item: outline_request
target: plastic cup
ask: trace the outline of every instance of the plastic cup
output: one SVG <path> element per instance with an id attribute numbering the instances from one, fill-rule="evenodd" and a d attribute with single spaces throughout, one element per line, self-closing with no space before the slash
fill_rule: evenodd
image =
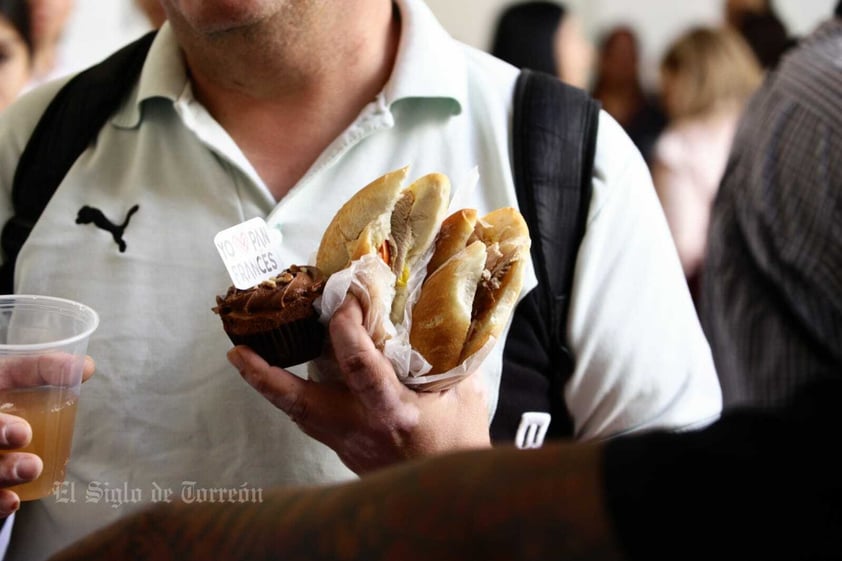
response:
<path id="1" fill-rule="evenodd" d="M 23 501 L 38 499 L 48 495 L 64 480 L 66 465 L 69 459 L 77 405 L 79 397 L 84 363 L 89 338 L 98 326 L 99 320 L 97 313 L 87 306 L 70 300 L 40 295 L 0 295 L 0 412 L 25 418 L 31 426 L 33 435 L 30 445 L 18 450 L 36 454 L 43 460 L 44 468 L 39 478 L 31 482 L 11 487 Z"/>

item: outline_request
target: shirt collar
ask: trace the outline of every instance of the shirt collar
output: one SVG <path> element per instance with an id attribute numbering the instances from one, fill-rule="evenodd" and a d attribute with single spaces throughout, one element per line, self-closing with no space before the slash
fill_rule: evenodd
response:
<path id="1" fill-rule="evenodd" d="M 392 74 L 384 89 L 387 104 L 391 105 L 403 99 L 420 98 L 435 98 L 451 100 L 453 104 L 453 113 L 458 114 L 466 103 L 467 88 L 466 79 L 466 65 L 463 52 L 455 41 L 444 29 L 432 13 L 426 3 L 421 0 L 396 0 L 402 19 L 402 33 L 394 69 Z"/>
<path id="2" fill-rule="evenodd" d="M 463 52 L 455 41 L 444 29 L 422 0 L 395 0 L 401 15 L 402 33 L 393 72 L 384 89 L 385 104 L 390 107 L 403 99 L 443 99 L 451 101 L 453 114 L 460 113 L 467 100 L 466 67 Z M 142 71 L 136 92 L 115 115 L 112 122 L 119 127 L 136 128 L 142 118 L 141 105 L 147 100 L 154 98 L 167 99 L 174 103 L 193 96 L 186 67 L 175 37 L 168 23 L 165 23 L 155 37 Z"/>
<path id="3" fill-rule="evenodd" d="M 186 95 L 192 95 L 186 67 L 175 37 L 168 23 L 165 23 L 157 34 L 151 46 L 142 70 L 138 86 L 135 92 L 115 115 L 111 122 L 120 127 L 132 128 L 137 126 L 142 118 L 141 105 L 147 100 L 155 98 L 161 98 L 169 100 L 174 103 Z"/>

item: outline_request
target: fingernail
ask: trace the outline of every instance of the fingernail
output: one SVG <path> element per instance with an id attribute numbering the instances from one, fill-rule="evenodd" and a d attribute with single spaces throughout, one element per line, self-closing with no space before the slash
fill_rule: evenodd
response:
<path id="1" fill-rule="evenodd" d="M 0 497 L 0 517 L 5 517 L 11 515 L 19 509 L 20 505 L 20 501 L 16 494 L 12 493 L 3 493 Z"/>
<path id="2" fill-rule="evenodd" d="M 22 447 L 30 440 L 30 430 L 27 424 L 22 422 L 12 422 L 3 426 L 3 437 L 7 445 L 11 447 Z"/>
<path id="3" fill-rule="evenodd" d="M 227 356 L 229 361 L 235 368 L 239 370 L 243 370 L 244 362 L 237 348 L 234 348 L 228 352 Z"/>
<path id="4" fill-rule="evenodd" d="M 39 476 L 42 470 L 42 461 L 37 456 L 30 455 L 19 458 L 15 465 L 14 472 L 18 479 L 28 481 L 33 480 Z"/>

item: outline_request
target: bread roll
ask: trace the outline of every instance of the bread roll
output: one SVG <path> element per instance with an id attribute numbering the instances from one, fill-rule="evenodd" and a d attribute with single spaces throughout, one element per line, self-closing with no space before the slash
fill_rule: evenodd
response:
<path id="1" fill-rule="evenodd" d="M 473 209 L 462 209 L 450 215 L 443 221 L 435 242 L 435 250 L 427 266 L 428 275 L 437 270 L 442 264 L 467 246 L 469 237 L 473 235 L 477 220 L 477 211 Z"/>
<path id="2" fill-rule="evenodd" d="M 464 361 L 485 345 L 490 337 L 498 338 L 510 318 L 522 288 L 530 241 L 526 223 L 518 211 L 512 208 L 500 208 L 477 220 L 475 209 L 464 209 L 451 215 L 443 222 L 435 243 L 435 250 L 428 266 L 428 277 L 423 286 L 418 301 L 413 309 L 410 337 L 411 344 L 432 366 L 431 374 L 446 372 Z M 468 259 L 468 250 L 482 245 L 483 264 L 479 273 L 474 269 L 477 249 L 471 250 L 472 259 Z M 466 321 L 465 312 L 470 296 L 470 315 Z"/>
<path id="3" fill-rule="evenodd" d="M 486 258 L 486 246 L 478 240 L 452 256 L 427 278 L 418 300 L 413 307 L 410 343 L 433 367 L 432 374 L 448 371 L 459 364 L 463 347 L 471 326 L 475 294 L 485 266 Z"/>
<path id="4" fill-rule="evenodd" d="M 408 166 L 386 174 L 376 179 L 360 190 L 344 204 L 334 216 L 324 233 L 317 253 L 316 266 L 327 276 L 345 268 L 355 259 L 370 251 L 372 245 L 379 246 L 388 234 L 390 216 L 402 190 L 404 181 L 408 174 Z"/>
<path id="5" fill-rule="evenodd" d="M 405 167 L 382 176 L 360 190 L 343 205 L 333 218 L 324 233 L 316 256 L 316 266 L 328 276 L 347 267 L 354 261 L 367 254 L 379 254 L 395 274 L 394 297 L 391 303 L 391 319 L 396 325 L 403 320 L 409 272 L 432 244 L 446 211 L 450 196 L 450 183 L 448 177 L 437 172 L 425 175 L 403 189 L 403 184 L 409 169 Z"/>

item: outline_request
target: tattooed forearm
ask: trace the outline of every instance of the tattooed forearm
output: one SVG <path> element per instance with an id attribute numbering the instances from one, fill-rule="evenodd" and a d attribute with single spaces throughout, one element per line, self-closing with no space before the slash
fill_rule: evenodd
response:
<path id="1" fill-rule="evenodd" d="M 351 487 L 339 489 L 332 498 L 338 506 L 320 527 L 322 537 L 347 534 L 353 529 L 355 550 L 349 552 L 340 548 L 330 552 L 333 559 L 410 560 L 420 559 L 459 560 L 478 558 L 486 561 L 520 559 L 576 558 L 581 559 L 618 559 L 602 505 L 600 453 L 596 448 L 580 448 L 573 455 L 566 450 L 548 448 L 540 451 L 498 450 L 478 453 L 470 452 L 408 465 L 374 475 Z M 328 543 L 339 544 L 342 540 L 328 539 Z"/>
<path id="2" fill-rule="evenodd" d="M 350 484 L 310 489 L 279 489 L 265 493 L 263 502 L 240 504 L 171 504 L 158 506 L 120 522 L 78 544 L 55 561 L 87 560 L 204 561 L 213 559 L 258 561 L 263 560 L 303 561 L 458 560 L 480 558 L 485 561 L 563 558 L 615 560 L 619 558 L 602 504 L 599 448 L 579 445 L 574 449 L 555 446 L 531 452 L 502 449 L 480 452 L 468 452 L 408 464 L 376 473 Z"/>

